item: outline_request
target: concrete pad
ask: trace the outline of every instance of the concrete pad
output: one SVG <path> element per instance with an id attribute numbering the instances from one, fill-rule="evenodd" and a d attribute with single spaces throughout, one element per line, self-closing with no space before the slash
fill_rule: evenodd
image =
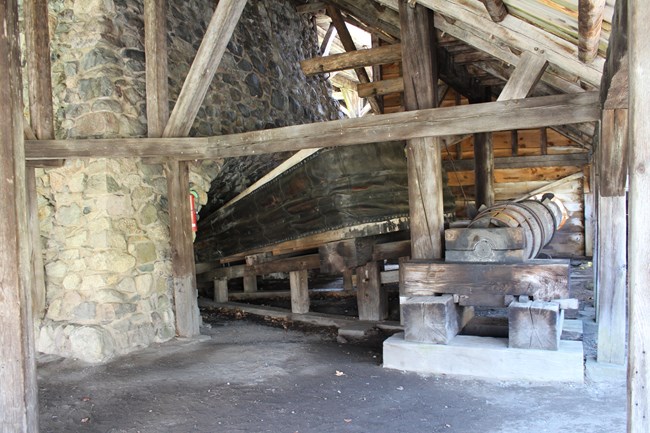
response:
<path id="1" fill-rule="evenodd" d="M 586 363 L 586 377 L 591 381 L 595 383 L 618 383 L 622 385 L 626 385 L 627 379 L 627 364 L 621 365 L 598 362 L 593 358 L 587 358 Z"/>
<path id="2" fill-rule="evenodd" d="M 583 364 L 583 347 L 581 342 L 569 341 L 561 341 L 559 351 L 508 348 L 508 339 L 457 335 L 448 345 L 440 345 L 410 342 L 405 341 L 402 333 L 391 336 L 383 343 L 383 367 L 426 374 L 464 376 L 487 379 L 513 381 L 554 382 L 567 382 L 582 383 L 584 375 Z"/>

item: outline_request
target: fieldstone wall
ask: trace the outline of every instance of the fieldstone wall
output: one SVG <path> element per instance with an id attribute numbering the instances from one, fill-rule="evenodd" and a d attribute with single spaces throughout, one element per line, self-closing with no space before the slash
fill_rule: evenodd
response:
<path id="1" fill-rule="evenodd" d="M 97 363 L 149 344 L 168 340 L 175 335 L 170 266 L 170 251 L 165 177 L 160 165 L 147 165 L 136 159 L 87 159 L 66 161 L 64 167 L 39 171 L 39 213 L 46 266 L 47 308 L 44 317 L 37 318 L 37 350 Z M 143 41 L 142 0 L 50 0 L 53 91 L 57 138 L 114 137 L 146 136 L 146 104 Z M 322 79 L 306 80 L 299 71 L 298 60 L 314 55 L 316 45 L 309 21 L 297 15 L 291 2 L 279 0 L 249 2 L 190 135 L 217 135 L 338 117 L 338 105 L 328 97 L 329 88 Z M 170 99 L 175 100 L 212 14 L 213 0 L 168 0 L 170 82 Z M 206 203 L 211 180 L 216 177 L 225 161 L 206 161 L 193 164 L 189 186 L 199 193 L 199 205 Z"/>

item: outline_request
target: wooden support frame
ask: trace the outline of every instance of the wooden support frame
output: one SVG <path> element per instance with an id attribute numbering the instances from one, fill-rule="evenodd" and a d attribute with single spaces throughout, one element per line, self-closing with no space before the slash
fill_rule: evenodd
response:
<path id="1" fill-rule="evenodd" d="M 147 121 L 147 137 L 162 137 L 169 118 L 168 71 L 166 9 L 166 0 L 144 0 L 144 12 L 146 73 Z"/>
<path id="2" fill-rule="evenodd" d="M 646 73 L 650 68 L 650 42 L 647 37 L 647 27 L 650 20 L 650 3 L 642 1 L 633 1 L 628 4 L 629 68 L 629 137 L 630 141 L 628 214 L 629 230 L 628 256 L 629 312 L 628 381 L 628 433 L 638 433 L 650 431 L 650 396 L 648 392 L 650 373 L 648 358 L 650 339 L 650 271 L 648 265 L 650 261 L 650 226 L 647 221 L 649 213 L 647 195 L 650 190 L 650 171 L 647 166 L 650 159 L 650 125 L 647 120 L 650 116 L 650 101 L 647 96 L 650 92 L 650 84 Z"/>
<path id="3" fill-rule="evenodd" d="M 480 132 L 490 132 L 517 129 L 526 129 L 595 121 L 601 119 L 597 92 L 584 92 L 579 94 L 558 95 L 530 98 L 524 100 L 496 102 L 402 112 L 312 124 L 291 126 L 267 130 L 211 137 L 108 139 L 47 140 L 27 140 L 25 152 L 28 159 L 37 160 L 77 157 L 163 157 L 182 160 L 211 159 L 306 149 L 326 146 L 330 147 L 390 140 L 400 140 L 423 137 L 440 137 Z"/>
<path id="4" fill-rule="evenodd" d="M 332 20 L 332 24 L 334 25 L 339 36 L 340 41 L 347 52 L 355 52 L 357 49 L 344 20 L 339 10 L 335 7 L 331 5 L 327 5 L 326 8 L 328 14 Z M 360 83 L 369 83 L 370 79 L 368 74 L 364 67 L 358 67 L 354 69 Z M 371 106 L 374 113 L 379 114 L 382 112 L 380 104 L 374 96 L 368 96 L 368 102 Z M 351 97 L 346 98 L 346 104 Z M 348 110 L 351 111 L 352 107 L 348 106 Z M 350 117 L 357 117 L 359 116 L 354 116 L 350 113 Z"/>
<path id="5" fill-rule="evenodd" d="M 17 2 L 13 0 L 0 0 L 0 18 L 3 30 L 0 34 L 0 99 L 4 102 L 0 106 L 0 199 L 4 205 L 0 207 L 0 243 L 3 247 L 0 251 L 1 275 L 0 284 L 0 381 L 2 388 L 0 395 L 0 431 L 16 433 L 30 433 L 38 431 L 38 396 L 31 302 L 32 273 L 30 264 L 26 190 L 26 172 L 23 145 L 24 136 L 23 119 L 22 84 Z"/>
<path id="6" fill-rule="evenodd" d="M 381 64 L 393 63 L 401 60 L 401 44 L 394 44 L 368 49 L 351 51 L 344 53 L 331 55 L 324 57 L 316 57 L 301 61 L 301 67 L 305 75 L 309 76 L 322 73 L 351 69 L 361 68 Z"/>
<path id="7" fill-rule="evenodd" d="M 502 0 L 480 0 L 484 5 L 487 11 L 491 18 L 495 22 L 499 22 L 503 21 L 508 14 L 507 8 L 506 7 Z"/>

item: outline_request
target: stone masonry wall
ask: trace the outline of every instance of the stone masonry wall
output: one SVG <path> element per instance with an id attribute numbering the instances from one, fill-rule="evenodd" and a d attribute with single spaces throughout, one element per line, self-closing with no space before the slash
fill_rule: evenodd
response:
<path id="1" fill-rule="evenodd" d="M 90 362 L 101 362 L 134 349 L 170 339 L 175 335 L 172 288 L 170 282 L 170 252 L 165 178 L 160 165 L 147 165 L 135 159 L 69 159 L 62 168 L 42 170 L 38 179 L 39 213 L 46 266 L 47 308 L 44 317 L 36 319 L 38 351 L 78 358 Z M 146 104 L 143 41 L 142 0 L 50 0 L 53 91 L 57 138 L 110 137 L 146 136 Z M 292 3 L 282 0 L 260 0 L 248 4 L 190 135 L 216 135 L 338 117 L 338 105 L 328 97 L 328 87 L 322 79 L 304 79 L 298 68 L 297 62 L 316 53 L 310 23 L 296 14 Z M 169 33 L 170 99 L 175 100 L 212 14 L 213 0 L 168 0 Z M 191 187 L 199 193 L 201 205 L 206 203 L 210 181 L 218 175 L 224 161 L 195 162 L 190 175 Z"/>

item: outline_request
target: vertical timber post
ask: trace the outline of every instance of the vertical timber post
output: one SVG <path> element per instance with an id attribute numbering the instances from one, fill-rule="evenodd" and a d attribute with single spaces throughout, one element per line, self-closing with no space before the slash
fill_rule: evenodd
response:
<path id="1" fill-rule="evenodd" d="M 36 433 L 38 429 L 38 399 L 36 379 L 30 288 L 32 284 L 32 278 L 28 245 L 29 240 L 27 213 L 23 127 L 22 86 L 17 4 L 15 0 L 0 0 L 0 23 L 3 30 L 0 34 L 0 129 L 0 200 L 3 204 L 0 208 L 0 275 L 0 381 L 2 388 L 0 395 L 0 433 Z"/>
<path id="2" fill-rule="evenodd" d="M 309 312 L 310 300 L 308 290 L 308 270 L 299 270 L 289 272 L 290 281 L 291 303 L 291 308 L 293 313 L 304 314 Z"/>
<path id="3" fill-rule="evenodd" d="M 411 241 L 413 258 L 442 258 L 442 246 L 444 223 L 442 181 L 442 165 L 439 138 L 427 137 L 407 141 L 407 154 Z M 406 110 L 433 108 L 437 106 L 438 97 L 437 86 L 438 77 L 436 59 L 436 48 L 435 29 L 433 25 L 433 11 L 419 4 L 411 5 L 405 0 L 400 0 L 399 6 L 402 48 L 402 59 L 404 86 L 404 101 Z"/>
<path id="4" fill-rule="evenodd" d="M 650 432 L 650 399 L 648 389 L 650 385 L 650 367 L 648 363 L 648 352 L 650 352 L 650 266 L 650 225 L 647 220 L 650 213 L 648 194 L 650 190 L 650 124 L 648 120 L 650 116 L 650 81 L 648 77 L 650 70 L 650 40 L 647 36 L 647 27 L 650 20 L 650 2 L 639 0 L 631 0 L 628 7 L 629 101 L 629 137 L 630 141 L 628 222 L 629 222 L 628 268 L 629 282 L 629 330 L 628 381 L 628 433 Z"/>

